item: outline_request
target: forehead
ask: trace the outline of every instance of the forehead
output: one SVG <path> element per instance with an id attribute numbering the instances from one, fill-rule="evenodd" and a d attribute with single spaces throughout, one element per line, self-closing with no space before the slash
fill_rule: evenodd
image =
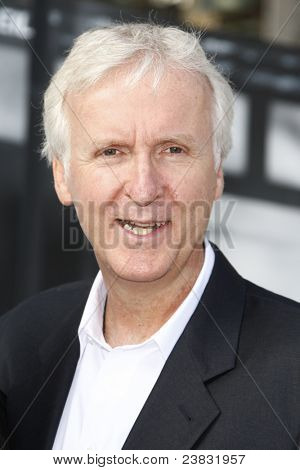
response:
<path id="1" fill-rule="evenodd" d="M 126 135 L 131 132 L 132 128 L 146 134 L 157 133 L 166 131 L 181 132 L 188 130 L 192 132 L 198 132 L 210 123 L 211 113 L 211 88 L 207 80 L 198 74 L 169 69 L 162 77 L 156 86 L 154 86 L 153 74 L 150 72 L 132 86 L 128 80 L 128 74 L 124 71 L 109 74 L 103 79 L 87 89 L 76 93 L 72 93 L 67 96 L 65 108 L 73 129 L 78 133 L 85 126 L 89 126 L 89 132 L 96 133 L 100 131 L 107 132 L 108 130 L 122 132 Z"/>

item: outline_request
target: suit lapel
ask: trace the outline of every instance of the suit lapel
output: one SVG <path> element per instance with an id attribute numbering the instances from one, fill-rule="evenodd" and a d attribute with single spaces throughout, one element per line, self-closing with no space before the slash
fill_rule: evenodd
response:
<path id="1" fill-rule="evenodd" d="M 171 354 L 159 378 L 139 416 L 122 449 L 186 449 L 191 448 L 193 444 L 219 414 L 219 409 L 210 396 L 201 379 L 197 362 L 193 358 L 186 344 L 185 338 L 181 337 L 177 345 Z"/>
<path id="2" fill-rule="evenodd" d="M 191 449 L 201 437 L 218 418 L 221 412 L 205 385 L 208 380 L 217 380 L 218 375 L 226 373 L 234 367 L 236 362 L 236 353 L 245 300 L 245 287 L 244 282 L 217 248 L 213 246 L 216 258 L 212 274 L 203 296 L 183 333 L 169 357 L 149 397 L 135 423 L 122 449 Z"/>
<path id="3" fill-rule="evenodd" d="M 80 349 L 79 340 L 77 335 L 77 331 L 75 331 L 73 336 L 68 338 L 68 342 L 64 342 L 65 346 L 60 356 L 58 356 L 55 364 L 51 363 L 51 368 L 47 369 L 48 372 L 45 376 L 45 392 L 41 398 L 39 405 L 40 409 L 40 417 L 41 429 L 46 429 L 47 433 L 45 434 L 43 448 L 51 449 L 55 438 L 59 423 L 74 375 L 79 357 Z M 44 428 L 42 424 L 46 422 L 49 425 Z"/>
<path id="4" fill-rule="evenodd" d="M 13 406 L 10 411 L 13 421 L 18 421 L 13 430 L 11 440 L 12 448 L 22 449 L 51 449 L 54 441 L 59 422 L 73 378 L 79 356 L 80 348 L 77 333 L 78 327 L 83 311 L 86 299 L 75 308 L 62 312 L 62 322 L 49 327 L 49 335 L 46 341 L 40 346 L 39 360 L 36 364 L 36 370 L 28 372 L 29 380 L 12 389 L 9 398 Z"/>

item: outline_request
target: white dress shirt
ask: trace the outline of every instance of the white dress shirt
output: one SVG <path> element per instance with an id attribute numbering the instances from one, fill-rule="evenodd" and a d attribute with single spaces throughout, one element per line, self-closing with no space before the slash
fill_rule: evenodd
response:
<path id="1" fill-rule="evenodd" d="M 131 429 L 146 401 L 168 357 L 197 306 L 212 272 L 215 256 L 211 245 L 205 239 L 205 257 L 203 266 L 191 291 L 166 323 L 153 335 L 143 343 L 112 348 L 105 340 L 102 329 L 104 308 L 107 293 L 100 270 L 97 275 L 90 292 L 79 327 L 80 355 L 75 373 L 54 442 L 53 449 L 67 449 L 118 450 L 122 448 Z"/>

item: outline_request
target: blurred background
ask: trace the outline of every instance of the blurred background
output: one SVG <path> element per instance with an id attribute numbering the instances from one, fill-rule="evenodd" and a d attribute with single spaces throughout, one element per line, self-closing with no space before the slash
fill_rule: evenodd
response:
<path id="1" fill-rule="evenodd" d="M 98 269 L 92 251 L 82 234 L 72 208 L 62 208 L 54 192 L 52 175 L 45 162 L 39 159 L 39 149 L 41 142 L 41 107 L 42 95 L 51 76 L 72 44 L 74 37 L 89 28 L 99 25 L 107 25 L 116 20 L 152 19 L 159 22 L 197 28 L 203 31 L 202 44 L 224 74 L 231 80 L 236 92 L 234 130 L 234 146 L 224 166 L 226 181 L 224 198 L 216 204 L 208 232 L 210 239 L 216 241 L 232 263 L 243 276 L 262 286 L 299 301 L 300 300 L 300 0 L 113 0 L 108 1 L 74 0 L 36 0 L 0 1 L 0 150 L 1 160 L 0 183 L 0 272 L 1 280 L 0 313 L 4 312 L 23 299 L 41 290 L 69 281 L 93 277 Z"/>

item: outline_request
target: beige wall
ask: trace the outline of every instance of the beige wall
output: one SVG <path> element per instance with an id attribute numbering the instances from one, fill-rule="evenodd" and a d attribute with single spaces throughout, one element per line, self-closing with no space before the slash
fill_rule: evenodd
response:
<path id="1" fill-rule="evenodd" d="M 300 45 L 300 4 L 299 0 L 263 0 L 263 7 L 261 27 L 261 36 L 267 40 L 272 40 L 274 37 L 277 42 L 289 45 Z"/>

